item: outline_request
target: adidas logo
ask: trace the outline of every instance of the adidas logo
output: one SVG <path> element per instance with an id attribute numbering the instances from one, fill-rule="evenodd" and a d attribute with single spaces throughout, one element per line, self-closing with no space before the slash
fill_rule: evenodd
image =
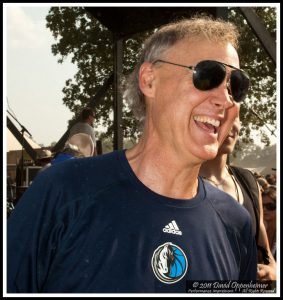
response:
<path id="1" fill-rule="evenodd" d="M 172 221 L 167 225 L 163 228 L 163 232 L 170 233 L 178 235 L 182 235 L 182 231 L 180 231 L 174 219 L 173 221 Z"/>

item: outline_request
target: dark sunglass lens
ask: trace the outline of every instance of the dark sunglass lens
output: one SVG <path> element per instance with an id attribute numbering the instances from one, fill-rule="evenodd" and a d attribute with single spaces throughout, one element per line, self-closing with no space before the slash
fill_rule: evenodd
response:
<path id="1" fill-rule="evenodd" d="M 238 70 L 234 70 L 231 72 L 230 83 L 231 87 L 231 91 L 233 98 L 236 102 L 240 102 L 244 100 L 248 92 L 250 81 L 248 75 L 243 72 L 244 71 Z"/>
<path id="2" fill-rule="evenodd" d="M 196 88 L 204 91 L 212 89 L 220 85 L 223 81 L 226 75 L 226 71 L 225 66 L 215 61 L 205 60 L 207 61 L 202 61 L 197 64 L 194 71 L 193 76 L 193 82 Z"/>
<path id="3" fill-rule="evenodd" d="M 276 209 L 276 204 L 274 203 L 268 203 L 263 205 L 265 209 L 272 211 Z"/>

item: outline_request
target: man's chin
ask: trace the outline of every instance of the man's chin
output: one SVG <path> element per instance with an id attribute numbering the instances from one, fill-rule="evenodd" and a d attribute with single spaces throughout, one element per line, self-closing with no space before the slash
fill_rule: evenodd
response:
<path id="1" fill-rule="evenodd" d="M 209 145 L 208 147 L 207 145 L 202 153 L 200 153 L 199 158 L 203 161 L 211 160 L 215 158 L 217 156 L 218 150 L 218 146 L 216 145 Z"/>
<path id="2" fill-rule="evenodd" d="M 233 146 L 229 144 L 225 144 L 221 145 L 221 146 L 219 150 L 219 154 L 229 154 L 233 152 Z"/>

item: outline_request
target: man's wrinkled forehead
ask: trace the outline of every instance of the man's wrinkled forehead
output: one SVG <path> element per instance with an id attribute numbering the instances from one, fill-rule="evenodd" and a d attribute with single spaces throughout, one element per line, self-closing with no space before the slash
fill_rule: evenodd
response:
<path id="1" fill-rule="evenodd" d="M 184 63 L 185 62 L 195 64 L 203 60 L 212 60 L 221 61 L 228 64 L 232 65 L 237 68 L 239 68 L 239 57 L 237 51 L 230 42 L 226 42 L 216 43 L 204 37 L 203 38 L 197 37 L 193 37 L 191 38 L 187 38 L 180 40 L 173 45 L 167 49 L 162 53 L 161 58 L 168 59 L 176 59 L 180 62 Z"/>

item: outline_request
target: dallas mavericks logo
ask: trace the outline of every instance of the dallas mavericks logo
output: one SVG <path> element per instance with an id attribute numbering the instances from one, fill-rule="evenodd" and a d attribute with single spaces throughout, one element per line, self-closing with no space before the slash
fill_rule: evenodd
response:
<path id="1" fill-rule="evenodd" d="M 151 262 L 152 268 L 155 275 L 160 281 L 167 284 L 171 284 L 181 280 L 184 276 L 187 270 L 187 265 L 188 265 L 186 256 L 181 248 L 169 242 L 167 242 L 156 249 L 153 254 Z"/>

